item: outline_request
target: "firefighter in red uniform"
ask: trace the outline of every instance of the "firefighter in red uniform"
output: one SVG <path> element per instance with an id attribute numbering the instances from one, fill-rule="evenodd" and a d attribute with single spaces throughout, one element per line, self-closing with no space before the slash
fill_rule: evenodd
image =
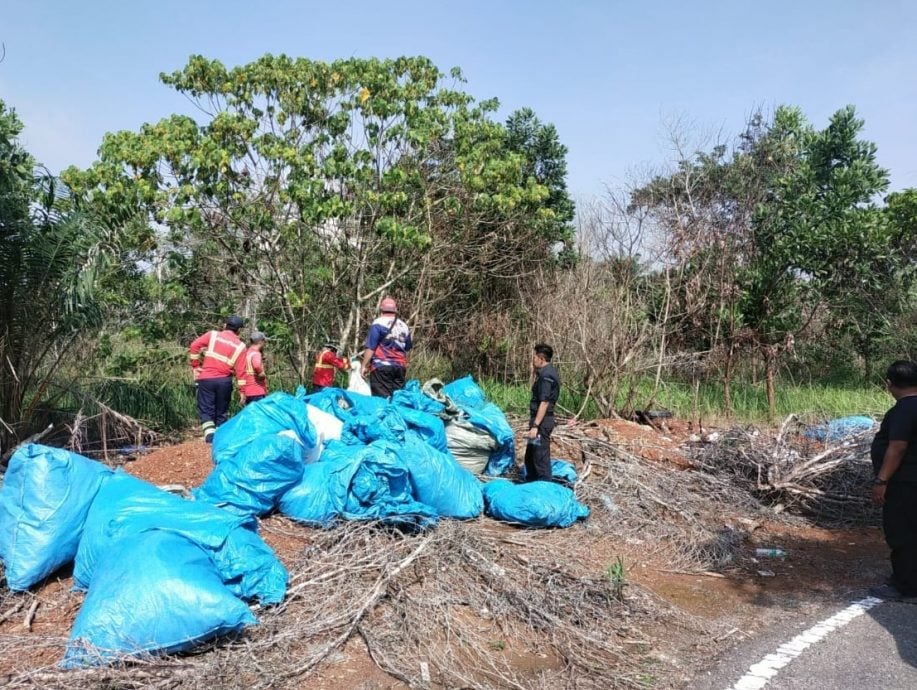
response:
<path id="1" fill-rule="evenodd" d="M 345 359 L 338 357 L 338 353 L 339 347 L 337 343 L 326 343 L 316 358 L 316 362 L 312 378 L 313 392 L 317 392 L 327 387 L 331 387 L 334 383 L 334 370 L 337 369 L 344 371 L 348 370 L 349 366 Z"/>
<path id="2" fill-rule="evenodd" d="M 245 363 L 245 344 L 239 339 L 238 334 L 244 324 L 241 317 L 233 315 L 227 319 L 224 330 L 205 333 L 193 341 L 189 348 L 189 357 L 197 389 L 197 406 L 205 442 L 211 443 L 216 428 L 227 420 L 233 385 L 233 375 L 240 383 L 244 381 Z"/>
<path id="3" fill-rule="evenodd" d="M 263 333 L 254 330 L 249 337 L 249 345 L 245 355 L 245 379 L 240 385 L 240 399 L 243 406 L 259 401 L 267 395 L 267 383 L 262 354 L 267 338 Z"/>

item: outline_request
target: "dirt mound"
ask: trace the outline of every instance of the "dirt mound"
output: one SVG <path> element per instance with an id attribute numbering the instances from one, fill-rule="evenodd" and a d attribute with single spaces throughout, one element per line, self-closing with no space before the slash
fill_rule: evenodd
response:
<path id="1" fill-rule="evenodd" d="M 156 485 L 173 484 L 181 484 L 189 488 L 200 486 L 213 468 L 211 456 L 211 446 L 200 440 L 193 440 L 183 443 L 154 450 L 138 459 L 125 464 L 124 469 L 131 474 Z"/>
<path id="2" fill-rule="evenodd" d="M 680 448 L 685 439 L 678 439 L 673 436 L 668 436 L 648 426 L 624 420 L 607 419 L 583 424 L 584 433 L 594 438 L 601 439 L 627 452 L 650 461 L 670 463 L 682 469 L 693 467 L 692 461 Z"/>

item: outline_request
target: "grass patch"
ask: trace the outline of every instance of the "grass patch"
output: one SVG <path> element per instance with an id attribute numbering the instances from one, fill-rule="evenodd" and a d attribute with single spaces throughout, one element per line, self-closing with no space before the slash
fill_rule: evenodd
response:
<path id="1" fill-rule="evenodd" d="M 777 413 L 779 417 L 795 414 L 812 419 L 826 419 L 855 414 L 866 414 L 879 418 L 894 403 L 887 393 L 878 387 L 826 383 L 822 384 L 777 384 Z M 764 383 L 737 382 L 733 386 L 733 418 L 749 422 L 768 422 L 767 398 Z M 694 394 L 690 383 L 669 380 L 661 385 L 652 407 L 668 409 L 680 418 L 691 419 L 694 408 Z M 480 383 L 491 400 L 508 412 L 521 415 L 527 415 L 530 392 L 528 384 L 508 384 L 485 380 Z M 698 390 L 697 411 L 705 421 L 725 417 L 722 386 L 720 382 L 703 382 Z M 582 396 L 568 388 L 562 388 L 559 406 L 566 415 L 576 412 L 582 407 Z M 651 399 L 653 382 L 650 378 L 636 382 L 634 404 L 637 409 L 643 408 Z M 597 406 L 591 401 L 585 408 L 582 418 L 593 419 L 600 415 Z M 618 401 L 619 408 L 626 403 L 623 394 Z"/>

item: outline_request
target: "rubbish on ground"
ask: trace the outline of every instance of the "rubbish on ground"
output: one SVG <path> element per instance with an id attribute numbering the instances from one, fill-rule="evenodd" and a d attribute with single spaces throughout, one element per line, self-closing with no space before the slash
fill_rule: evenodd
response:
<path id="1" fill-rule="evenodd" d="M 515 441 L 513 432 L 502 410 L 492 403 L 488 402 L 482 389 L 468 376 L 445 385 L 436 378 L 423 384 L 423 393 L 444 405 L 443 415 L 446 420 L 446 432 L 450 453 L 470 471 L 495 476 L 505 475 L 515 464 Z M 475 433 L 474 429 L 487 434 L 488 438 L 481 433 Z"/>
<path id="2" fill-rule="evenodd" d="M 823 424 L 809 427 L 802 433 L 806 437 L 813 440 L 834 443 L 848 439 L 873 430 L 876 424 L 872 418 L 864 415 L 854 415 L 835 419 Z"/>
<path id="3" fill-rule="evenodd" d="M 456 519 L 469 519 L 479 516 L 483 510 L 483 499 L 481 482 L 471 473 L 448 455 L 429 445 L 417 434 L 408 433 L 402 446 L 391 446 L 391 450 L 402 460 L 409 469 L 411 485 L 418 501 L 433 508 L 439 516 Z"/>
<path id="4" fill-rule="evenodd" d="M 106 554 L 123 540 L 142 542 L 153 531 L 164 531 L 177 534 L 191 541 L 210 555 L 226 585 L 238 596 L 247 599 L 256 599 L 265 604 L 280 603 L 285 593 L 288 574 L 273 552 L 256 533 L 257 523 L 254 517 L 230 513 L 205 502 L 185 500 L 119 470 L 104 482 L 86 517 L 83 533 L 76 556 L 73 574 L 75 589 L 87 589 Z M 141 560 L 134 566 L 141 570 L 144 564 Z"/>
<path id="5" fill-rule="evenodd" d="M 779 548 L 756 548 L 755 553 L 756 557 L 760 558 L 787 557 L 787 552 Z"/>
<path id="6" fill-rule="evenodd" d="M 335 519 L 366 520 L 376 519 L 391 522 L 417 524 L 428 526 L 436 522 L 437 514 L 434 509 L 415 500 L 408 468 L 393 450 L 391 445 L 380 441 L 367 446 L 354 446 L 339 442 L 333 442 L 327 446 L 320 462 L 305 466 L 301 481 L 281 497 L 279 505 L 281 512 L 292 519 L 312 525 L 324 527 L 330 526 Z"/>
<path id="7" fill-rule="evenodd" d="M 236 597 L 223 583 L 206 551 L 180 535 L 164 531 L 155 531 L 143 535 L 143 539 L 121 539 L 103 555 L 93 576 L 88 593 L 73 626 L 63 665 L 66 669 L 108 664 L 121 657 L 148 654 L 166 654 L 190 650 L 200 643 L 224 634 L 237 631 L 257 622 L 247 605 Z"/>
<path id="8" fill-rule="evenodd" d="M 214 437 L 212 450 L 214 462 L 218 464 L 232 457 L 251 442 L 256 437 L 288 431 L 293 432 L 306 449 L 315 449 L 318 441 L 315 430 L 303 408 L 304 400 L 284 392 L 276 392 L 269 395 L 256 405 L 248 405 L 218 428 Z"/>
<path id="9" fill-rule="evenodd" d="M 30 443 L 18 449 L 12 456 L 0 490 L 0 558 L 4 562 L 7 584 L 11 591 L 24 591 L 74 559 L 91 505 L 104 480 L 113 473 L 103 465 L 65 450 Z"/>
<path id="10" fill-rule="evenodd" d="M 271 511 L 282 494 L 300 481 L 305 465 L 304 456 L 305 450 L 300 440 L 290 432 L 264 434 L 254 438 L 237 452 L 216 465 L 203 484 L 192 492 L 196 500 L 205 502 L 243 514 L 262 515 Z"/>
<path id="11" fill-rule="evenodd" d="M 552 477 L 568 484 L 572 485 L 576 483 L 577 479 L 577 473 L 574 465 L 568 461 L 554 458 L 551 461 Z M 524 479 L 528 476 L 527 468 L 524 464 L 522 467 L 522 475 Z"/>
<path id="12" fill-rule="evenodd" d="M 573 491 L 568 488 L 552 482 L 539 481 L 517 484 L 505 479 L 496 479 L 487 483 L 483 489 L 486 513 L 496 519 L 532 527 L 568 527 L 589 515 L 589 509 L 577 501 Z"/>
<path id="13" fill-rule="evenodd" d="M 757 571 L 758 575 L 762 577 L 775 577 L 775 573 L 773 571 L 767 570 L 761 570 Z"/>

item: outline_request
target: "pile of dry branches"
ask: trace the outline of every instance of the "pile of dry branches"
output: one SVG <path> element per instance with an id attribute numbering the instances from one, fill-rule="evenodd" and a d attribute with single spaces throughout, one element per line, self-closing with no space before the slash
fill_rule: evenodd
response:
<path id="1" fill-rule="evenodd" d="M 744 429 L 734 429 L 726 433 L 719 444 L 706 447 L 695 459 L 710 470 L 732 478 L 736 483 L 774 506 L 811 517 L 824 525 L 876 524 L 879 512 L 871 503 L 869 490 L 873 475 L 869 452 L 872 432 L 860 434 L 835 443 L 815 443 L 801 437 L 802 425 L 795 416 L 790 416 L 783 423 L 776 439 Z"/>
<path id="2" fill-rule="evenodd" d="M 262 531 L 305 544 L 287 564 L 292 578 L 284 604 L 258 612 L 261 624 L 235 639 L 221 641 L 188 656 L 144 660 L 121 667 L 73 672 L 55 670 L 66 639 L 22 634 L 0 636 L 0 659 L 13 667 L 5 679 L 9 687 L 77 687 L 292 688 L 316 681 L 344 656 L 365 654 L 391 677 L 410 687 L 517 688 L 640 688 L 657 681 L 643 674 L 660 625 L 712 642 L 721 628 L 681 612 L 629 580 L 630 573 L 609 568 L 619 548 L 628 548 L 675 568 L 704 571 L 729 563 L 745 534 L 728 523 L 760 508 L 732 482 L 705 471 L 677 471 L 633 455 L 577 426 L 557 428 L 558 454 L 576 459 L 581 476 L 575 491 L 593 510 L 589 520 L 568 530 L 526 531 L 486 520 L 463 522 L 444 521 L 431 531 L 409 534 L 379 524 L 347 523 L 328 531 L 310 530 L 276 515 L 262 521 Z M 62 587 L 48 606 L 63 606 L 75 596 Z M 42 647 L 41 664 L 35 665 L 33 653 L 37 644 Z M 11 597 L 0 606 L 11 606 L 28 594 Z"/>

